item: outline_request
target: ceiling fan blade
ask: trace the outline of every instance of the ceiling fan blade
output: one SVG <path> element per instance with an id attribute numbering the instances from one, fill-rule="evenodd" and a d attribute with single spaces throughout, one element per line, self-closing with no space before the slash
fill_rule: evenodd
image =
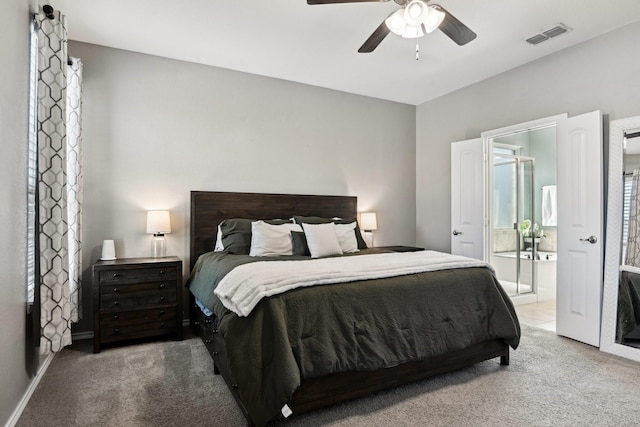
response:
<path id="1" fill-rule="evenodd" d="M 328 4 L 348 3 L 367 2 L 385 2 L 390 0 L 307 0 L 307 5 Z"/>
<path id="2" fill-rule="evenodd" d="M 431 5 L 445 13 L 445 17 L 442 23 L 440 24 L 439 29 L 460 46 L 464 45 L 475 39 L 477 35 L 465 25 L 446 10 L 439 5 Z"/>
<path id="3" fill-rule="evenodd" d="M 369 53 L 374 51 L 377 47 L 389 33 L 390 31 L 384 20 L 380 25 L 371 35 L 358 50 L 359 53 Z"/>

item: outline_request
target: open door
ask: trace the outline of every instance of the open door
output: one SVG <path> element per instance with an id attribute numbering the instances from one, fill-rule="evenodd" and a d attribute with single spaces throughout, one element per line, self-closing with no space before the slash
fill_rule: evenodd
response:
<path id="1" fill-rule="evenodd" d="M 599 111 L 561 120 L 558 124 L 558 194 L 558 271 L 557 275 L 556 326 L 556 333 L 594 346 L 599 346 L 603 273 L 603 226 L 602 117 Z"/>
<path id="2" fill-rule="evenodd" d="M 484 260 L 484 217 L 485 181 L 483 140 L 480 138 L 471 140 L 452 143 L 451 148 L 451 233 L 451 254 L 461 255 L 473 258 Z"/>

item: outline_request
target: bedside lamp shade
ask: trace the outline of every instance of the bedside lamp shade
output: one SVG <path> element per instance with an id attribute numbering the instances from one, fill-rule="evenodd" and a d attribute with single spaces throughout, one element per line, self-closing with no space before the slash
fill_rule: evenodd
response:
<path id="1" fill-rule="evenodd" d="M 360 225 L 361 229 L 365 232 L 365 235 L 369 234 L 369 242 L 367 242 L 367 246 L 373 247 L 373 231 L 377 229 L 377 217 L 375 212 L 365 212 L 360 214 Z"/>
<path id="2" fill-rule="evenodd" d="M 163 235 L 171 232 L 170 217 L 170 212 L 167 210 L 151 210 L 147 212 L 147 228 L 146 232 L 153 235 L 151 243 L 151 257 L 162 257 L 166 256 L 166 239 Z"/>
<path id="3" fill-rule="evenodd" d="M 360 225 L 362 229 L 366 231 L 370 231 L 377 230 L 377 217 L 375 212 L 364 212 L 366 213 L 361 213 L 361 221 Z"/>
<path id="4" fill-rule="evenodd" d="M 147 212 L 147 234 L 167 234 L 171 232 L 170 219 L 170 212 L 167 210 L 151 210 Z"/>

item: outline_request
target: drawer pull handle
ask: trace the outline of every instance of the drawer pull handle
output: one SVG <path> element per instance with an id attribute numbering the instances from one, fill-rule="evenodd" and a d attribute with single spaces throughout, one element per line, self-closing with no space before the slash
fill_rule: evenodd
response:
<path id="1" fill-rule="evenodd" d="M 214 333 L 212 334 L 215 334 L 219 331 L 216 329 L 215 328 L 212 332 Z"/>
<path id="2" fill-rule="evenodd" d="M 113 273 L 113 278 L 116 278 L 120 276 L 120 274 L 118 273 Z"/>
<path id="3" fill-rule="evenodd" d="M 233 384 L 232 387 L 233 390 L 237 390 L 238 389 L 238 385 L 237 384 Z"/>
<path id="4" fill-rule="evenodd" d="M 159 287 L 162 289 L 166 287 L 166 284 L 162 283 Z"/>
<path id="5" fill-rule="evenodd" d="M 119 301 L 114 301 L 113 305 L 114 303 L 114 306 L 118 306 L 119 305 Z"/>
<path id="6" fill-rule="evenodd" d="M 211 344 L 212 342 L 213 341 L 208 339 L 204 342 L 207 344 Z"/>
<path id="7" fill-rule="evenodd" d="M 115 328 L 117 329 L 114 329 L 114 334 L 119 334 L 119 329 Z"/>
<path id="8" fill-rule="evenodd" d="M 162 328 L 166 327 L 165 326 L 165 323 L 161 323 L 160 326 Z"/>
<path id="9" fill-rule="evenodd" d="M 218 356 L 219 354 L 220 353 L 216 351 L 214 352 L 213 353 L 214 356 Z"/>
<path id="10" fill-rule="evenodd" d="M 160 270 L 159 274 L 163 275 L 165 272 L 164 270 Z"/>
<path id="11" fill-rule="evenodd" d="M 117 287 L 113 289 L 113 292 L 116 293 L 119 291 L 119 287 L 118 289 Z"/>
<path id="12" fill-rule="evenodd" d="M 160 313 L 161 316 L 165 314 L 165 310 L 161 310 Z"/>
<path id="13" fill-rule="evenodd" d="M 206 324 L 210 324 L 212 322 L 211 319 L 206 319 L 205 322 Z"/>
<path id="14" fill-rule="evenodd" d="M 160 300 L 162 303 L 165 299 L 165 297 L 163 296 L 162 297 L 161 295 Z"/>
<path id="15" fill-rule="evenodd" d="M 114 320 L 118 320 L 119 318 L 119 316 L 118 315 L 114 315 L 113 318 Z"/>

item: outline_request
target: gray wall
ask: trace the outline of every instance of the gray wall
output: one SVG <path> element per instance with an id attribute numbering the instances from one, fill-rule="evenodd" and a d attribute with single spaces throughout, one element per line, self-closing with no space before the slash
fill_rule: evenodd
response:
<path id="1" fill-rule="evenodd" d="M 145 234 L 145 210 L 152 208 L 171 209 L 172 233 L 167 236 L 169 254 L 181 257 L 188 268 L 189 190 L 206 190 L 342 195 L 358 195 L 359 211 L 377 211 L 379 231 L 375 235 L 376 245 L 393 244 L 415 245 L 415 107 L 264 77 L 87 44 L 72 42 L 69 48 L 70 54 L 81 58 L 84 65 L 83 105 L 84 211 L 83 218 L 84 320 L 74 328 L 75 332 L 92 330 L 92 320 L 90 267 L 99 258 L 102 239 L 115 239 L 117 257 L 149 256 L 150 236 Z"/>
<path id="2" fill-rule="evenodd" d="M 640 58 L 637 54 L 637 45 L 640 38 L 640 23 L 636 23 L 591 40 L 418 106 L 416 116 L 416 194 L 417 244 L 445 251 L 450 251 L 450 142 L 480 137 L 481 132 L 567 112 L 571 116 L 595 110 L 602 110 L 605 121 L 640 115 Z"/>
<path id="3" fill-rule="evenodd" d="M 0 275 L 2 282 L 0 289 L 0 312 L 2 316 L 2 344 L 0 348 L 0 424 L 4 425 L 11 416 L 28 387 L 29 381 L 25 361 L 26 246 L 26 167 L 27 145 L 28 94 L 30 0 L 10 0 L 3 3 L 3 23 L 0 27 L 0 56 L 3 60 L 0 82 L 0 140 L 2 147 L 0 158 Z"/>

